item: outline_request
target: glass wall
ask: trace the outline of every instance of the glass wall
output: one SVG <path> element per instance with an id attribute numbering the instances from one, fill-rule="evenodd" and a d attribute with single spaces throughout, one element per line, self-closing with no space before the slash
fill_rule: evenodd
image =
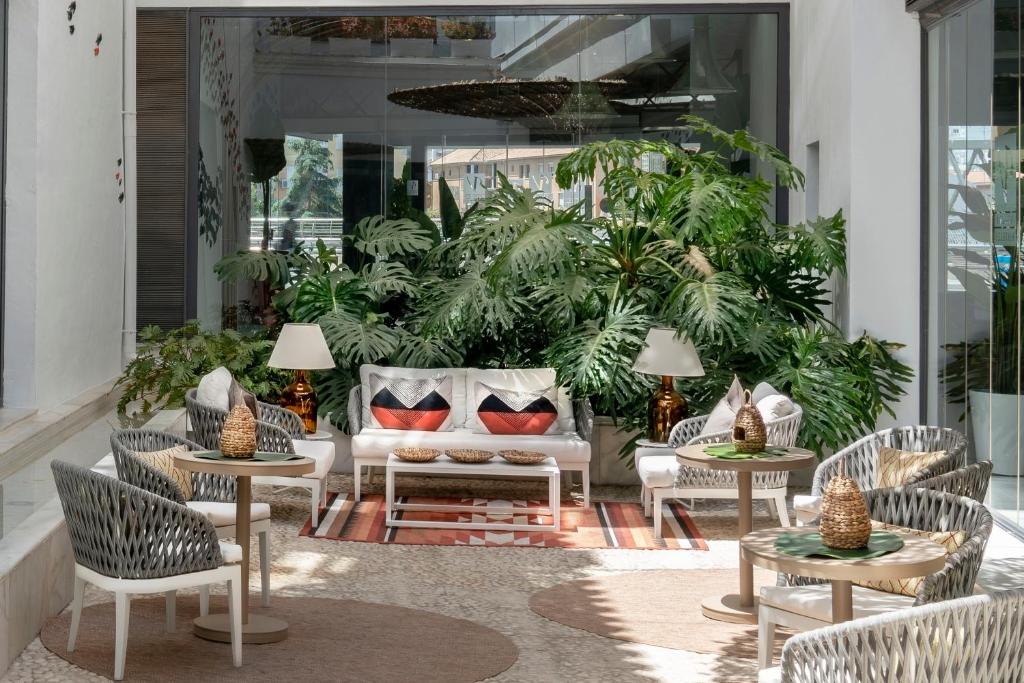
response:
<path id="1" fill-rule="evenodd" d="M 1022 360 L 1021 327 L 1021 239 L 1019 197 L 1022 174 L 1020 138 L 1020 9 L 1018 1 L 982 0 L 928 29 L 929 156 L 932 176 L 928 177 L 930 205 L 930 387 L 929 417 L 933 421 L 967 431 L 972 459 L 993 460 L 992 506 L 1013 523 L 1021 524 L 1021 449 L 1024 430 L 1021 397 Z"/>
<path id="2" fill-rule="evenodd" d="M 703 144 L 677 121 L 682 114 L 696 113 L 727 129 L 744 128 L 773 143 L 778 129 L 778 22 L 776 14 L 719 14 L 416 16 L 203 16 L 198 23 L 199 72 L 192 86 L 198 117 L 195 241 L 196 311 L 205 325 L 243 328 L 264 323 L 268 300 L 261 288 L 218 282 L 212 269 L 218 260 L 241 249 L 264 250 L 313 249 L 317 240 L 340 247 L 342 235 L 367 216 L 407 217 L 439 228 L 446 196 L 464 211 L 504 181 L 538 191 L 559 207 L 582 202 L 592 216 L 606 209 L 597 183 L 560 187 L 554 176 L 558 161 L 584 142 L 614 138 L 665 138 L 696 149 Z M 752 170 L 749 157 L 741 154 L 730 160 L 737 169 Z M 656 167 L 660 160 L 645 157 L 637 163 Z"/>

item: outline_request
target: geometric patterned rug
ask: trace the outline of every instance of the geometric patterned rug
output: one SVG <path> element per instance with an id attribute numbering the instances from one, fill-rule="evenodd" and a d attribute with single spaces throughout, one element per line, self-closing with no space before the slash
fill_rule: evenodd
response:
<path id="1" fill-rule="evenodd" d="M 377 543 L 460 546 L 559 548 L 606 548 L 707 550 L 708 546 L 683 506 L 677 502 L 664 505 L 663 539 L 654 539 L 651 520 L 644 517 L 639 503 L 609 502 L 592 502 L 590 509 L 562 501 L 559 531 L 513 531 L 387 527 L 384 523 L 384 497 L 380 495 L 364 495 L 362 501 L 355 505 L 347 493 L 331 495 L 316 528 L 308 518 L 299 535 L 320 539 Z M 539 500 L 519 501 L 414 496 L 397 498 L 396 503 L 455 504 L 479 508 L 479 512 L 438 512 L 400 511 L 400 518 L 412 520 L 493 522 L 506 521 L 531 525 L 551 524 L 551 516 L 538 513 L 547 503 Z M 502 514 L 488 512 L 489 508 L 509 508 L 521 508 L 521 512 Z"/>

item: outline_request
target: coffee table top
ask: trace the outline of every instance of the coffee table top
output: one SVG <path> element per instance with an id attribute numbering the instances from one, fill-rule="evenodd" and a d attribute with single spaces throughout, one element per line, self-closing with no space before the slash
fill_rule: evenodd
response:
<path id="1" fill-rule="evenodd" d="M 264 476 L 299 476 L 313 472 L 315 468 L 315 461 L 307 457 L 283 461 L 229 460 L 213 460 L 197 458 L 193 452 L 186 452 L 174 456 L 175 467 L 185 470 L 213 474 L 241 477 Z"/>
<path id="2" fill-rule="evenodd" d="M 927 575 L 940 570 L 945 564 L 947 553 L 941 545 L 929 539 L 914 535 L 886 530 L 899 536 L 905 542 L 901 549 L 880 557 L 848 560 L 819 557 L 796 557 L 775 549 L 775 543 L 782 534 L 806 534 L 819 532 L 815 527 L 777 528 L 757 531 L 744 535 L 741 540 L 741 558 L 756 565 L 779 572 L 822 579 L 847 580 L 877 580 L 907 578 Z"/>
<path id="3" fill-rule="evenodd" d="M 551 456 L 536 464 L 511 464 L 496 454 L 490 461 L 483 463 L 463 463 L 455 461 L 443 454 L 433 461 L 425 462 L 411 462 L 402 460 L 392 452 L 388 457 L 386 467 L 407 472 L 452 472 L 463 473 L 474 472 L 528 476 L 559 471 L 557 463 Z"/>
<path id="4" fill-rule="evenodd" d="M 814 466 L 818 460 L 812 451 L 795 447 L 774 447 L 787 450 L 787 455 L 770 456 L 748 459 L 735 459 L 719 458 L 705 453 L 704 448 L 722 444 L 698 444 L 678 448 L 675 452 L 679 463 L 688 466 L 714 470 L 722 470 L 742 472 L 769 472 L 794 470 Z"/>

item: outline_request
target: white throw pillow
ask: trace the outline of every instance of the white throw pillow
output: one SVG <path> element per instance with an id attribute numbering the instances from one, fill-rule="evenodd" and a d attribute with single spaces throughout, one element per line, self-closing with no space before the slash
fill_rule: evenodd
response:
<path id="1" fill-rule="evenodd" d="M 782 394 L 775 394 L 764 397 L 756 403 L 756 407 L 766 422 L 779 419 L 789 415 L 793 413 L 795 409 L 794 405 L 790 398 Z"/>
<path id="2" fill-rule="evenodd" d="M 230 407 L 230 393 L 233 381 L 230 371 L 223 367 L 219 367 L 201 378 L 196 393 L 196 399 L 199 403 L 227 412 Z"/>
<path id="3" fill-rule="evenodd" d="M 743 389 L 738 377 L 734 377 L 733 382 L 725 396 L 718 402 L 711 412 L 700 433 L 702 435 L 732 430 L 738 409 L 743 405 L 744 399 Z"/>
<path id="4" fill-rule="evenodd" d="M 776 390 L 773 386 L 766 382 L 759 382 L 751 392 L 751 400 L 755 405 L 767 397 L 775 395 L 782 395 L 782 392 Z"/>

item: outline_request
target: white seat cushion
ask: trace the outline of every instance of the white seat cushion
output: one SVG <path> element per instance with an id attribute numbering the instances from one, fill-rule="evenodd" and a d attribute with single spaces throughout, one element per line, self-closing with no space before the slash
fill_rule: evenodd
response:
<path id="1" fill-rule="evenodd" d="M 811 522 L 820 516 L 821 502 L 821 497 L 809 495 L 794 495 L 794 508 L 797 518 L 800 522 L 807 523 Z"/>
<path id="2" fill-rule="evenodd" d="M 634 467 L 639 473 L 639 465 L 640 461 L 648 457 L 662 457 L 668 455 L 674 455 L 675 448 L 642 446 L 634 449 Z"/>
<path id="3" fill-rule="evenodd" d="M 293 446 L 296 454 L 313 459 L 316 467 L 312 473 L 303 475 L 304 478 L 317 479 L 324 479 L 330 471 L 335 459 L 335 446 L 332 440 L 293 440 Z"/>
<path id="4" fill-rule="evenodd" d="M 189 501 L 185 504 L 191 509 L 201 513 L 205 516 L 217 527 L 233 526 L 236 522 L 236 504 L 232 502 L 198 501 Z M 252 503 L 250 509 L 250 521 L 258 521 L 270 519 L 271 512 L 269 503 Z"/>
<path id="5" fill-rule="evenodd" d="M 758 674 L 758 683 L 781 683 L 782 679 L 781 666 L 761 669 Z"/>
<path id="6" fill-rule="evenodd" d="M 219 541 L 220 551 L 225 564 L 236 564 L 241 562 L 243 557 L 241 547 L 235 544 L 227 543 L 223 541 Z"/>
<path id="7" fill-rule="evenodd" d="M 817 584 L 806 586 L 763 586 L 760 592 L 760 603 L 771 607 L 828 623 L 832 622 L 832 593 L 830 584 Z M 858 586 L 853 586 L 853 618 L 859 618 L 879 615 L 913 606 L 916 598 L 871 589 Z"/>
<path id="8" fill-rule="evenodd" d="M 544 435 L 512 435 L 478 434 L 469 429 L 458 429 L 448 432 L 428 432 L 364 428 L 352 438 L 352 454 L 354 458 L 375 460 L 383 464 L 389 454 L 399 447 L 464 448 L 479 448 L 494 451 L 509 449 L 531 450 L 543 452 L 560 463 L 586 463 L 590 461 L 590 444 L 575 433 L 564 433 Z"/>
<path id="9" fill-rule="evenodd" d="M 679 470 L 679 464 L 675 455 L 661 455 L 644 457 L 637 464 L 638 475 L 643 483 L 647 488 L 655 488 L 672 487 L 677 477 Z"/>

